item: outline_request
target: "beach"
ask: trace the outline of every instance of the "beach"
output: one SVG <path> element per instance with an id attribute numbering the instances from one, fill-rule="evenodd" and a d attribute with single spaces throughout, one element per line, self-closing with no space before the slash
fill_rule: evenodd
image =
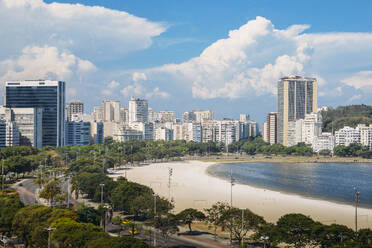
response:
<path id="1" fill-rule="evenodd" d="M 175 207 L 174 212 L 176 213 L 186 208 L 195 208 L 201 210 L 210 206 L 219 201 L 230 203 L 231 197 L 231 189 L 230 182 L 222 179 L 211 176 L 207 172 L 207 168 L 216 162 L 187 161 L 187 162 L 156 163 L 125 169 L 118 169 L 111 172 L 110 177 L 116 178 L 127 175 L 128 180 L 149 186 L 153 189 L 155 193 L 163 197 L 173 199 L 175 203 Z M 290 213 L 301 213 L 325 224 L 333 224 L 333 223 L 346 225 L 351 228 L 355 228 L 355 208 L 354 206 L 321 200 L 302 197 L 302 196 L 259 188 L 241 184 L 235 184 L 232 189 L 233 206 L 240 208 L 248 208 L 255 213 L 264 217 L 267 222 L 276 222 L 280 216 Z M 358 208 L 358 228 L 365 228 L 370 227 L 368 218 L 372 218 L 372 209 Z M 170 182 L 171 187 L 169 189 L 169 180 L 170 168 L 171 172 Z"/>

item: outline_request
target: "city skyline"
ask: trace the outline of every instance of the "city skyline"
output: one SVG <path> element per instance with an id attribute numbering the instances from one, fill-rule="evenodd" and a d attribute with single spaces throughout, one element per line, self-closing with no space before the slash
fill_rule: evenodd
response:
<path id="1" fill-rule="evenodd" d="M 218 120 L 227 117 L 238 119 L 240 113 L 249 113 L 254 120 L 263 123 L 266 113 L 276 111 L 276 85 L 279 78 L 293 74 L 317 78 L 319 83 L 319 106 L 335 106 L 361 103 L 372 104 L 368 97 L 372 84 L 372 63 L 368 56 L 372 51 L 371 18 L 366 11 L 372 3 L 361 3 L 353 8 L 353 13 L 349 12 L 350 7 L 348 1 L 341 1 L 334 5 L 317 1 L 310 3 L 275 3 L 268 1 L 235 1 L 231 3 L 218 3 L 207 1 L 200 3 L 192 1 L 175 4 L 166 0 L 145 4 L 141 1 L 128 1 L 121 3 L 114 1 L 67 1 L 15 0 L 2 0 L 0 4 L 0 13 L 9 25 L 3 25 L 2 35 L 7 38 L 1 41 L 4 48 L 0 54 L 0 81 L 31 79 L 49 79 L 66 81 L 67 101 L 78 99 L 84 102 L 88 112 L 105 99 L 128 101 L 131 96 L 146 98 L 156 111 L 173 109 L 177 116 L 191 109 L 210 109 L 214 111 Z M 318 18 L 312 18 L 315 10 Z"/>

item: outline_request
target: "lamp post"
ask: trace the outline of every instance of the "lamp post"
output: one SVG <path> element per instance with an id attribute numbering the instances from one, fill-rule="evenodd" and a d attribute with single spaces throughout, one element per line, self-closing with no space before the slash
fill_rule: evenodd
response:
<path id="1" fill-rule="evenodd" d="M 267 236 L 261 236 L 260 239 L 263 240 L 264 244 L 264 248 L 266 248 L 266 241 L 270 238 Z"/>
<path id="2" fill-rule="evenodd" d="M 355 232 L 359 231 L 358 230 L 358 212 L 357 207 L 358 209 L 358 204 L 360 201 L 360 192 L 356 189 L 358 188 L 354 187 L 355 195 Z"/>
<path id="3" fill-rule="evenodd" d="M 110 206 L 107 205 L 103 206 L 104 210 L 105 208 L 104 213 L 103 228 L 106 233 L 106 220 L 107 212 L 109 208 L 109 207 Z"/>
<path id="4" fill-rule="evenodd" d="M 4 172 L 4 159 L 2 159 L 2 171 L 1 169 L 2 177 L 2 190 L 4 190 L 4 181 L 5 177 Z"/>
<path id="5" fill-rule="evenodd" d="M 154 194 L 154 220 L 155 222 L 156 215 L 156 211 L 157 211 L 156 207 L 157 203 L 156 202 L 157 194 Z M 154 227 L 154 246 L 155 248 L 157 244 L 156 235 L 156 231 Z"/>
<path id="6" fill-rule="evenodd" d="M 103 189 L 105 185 L 106 184 L 101 183 L 100 185 L 101 189 L 101 204 L 103 204 Z"/>
<path id="7" fill-rule="evenodd" d="M 54 227 L 47 227 L 49 228 L 45 228 L 48 232 L 48 248 L 52 247 L 51 246 L 51 231 L 55 229 Z"/>

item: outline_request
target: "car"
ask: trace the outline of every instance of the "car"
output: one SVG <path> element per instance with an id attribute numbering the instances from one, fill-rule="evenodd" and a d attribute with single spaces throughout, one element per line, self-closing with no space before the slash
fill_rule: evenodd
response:
<path id="1" fill-rule="evenodd" d="M 22 187 L 24 185 L 22 183 L 18 183 L 20 184 L 18 185 Z"/>

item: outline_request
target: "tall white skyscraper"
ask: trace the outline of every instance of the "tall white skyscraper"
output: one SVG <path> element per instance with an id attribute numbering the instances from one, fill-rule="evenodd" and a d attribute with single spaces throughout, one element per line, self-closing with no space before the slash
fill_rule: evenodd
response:
<path id="1" fill-rule="evenodd" d="M 148 122 L 148 104 L 147 100 L 135 98 L 133 96 L 129 102 L 129 122 Z"/>

